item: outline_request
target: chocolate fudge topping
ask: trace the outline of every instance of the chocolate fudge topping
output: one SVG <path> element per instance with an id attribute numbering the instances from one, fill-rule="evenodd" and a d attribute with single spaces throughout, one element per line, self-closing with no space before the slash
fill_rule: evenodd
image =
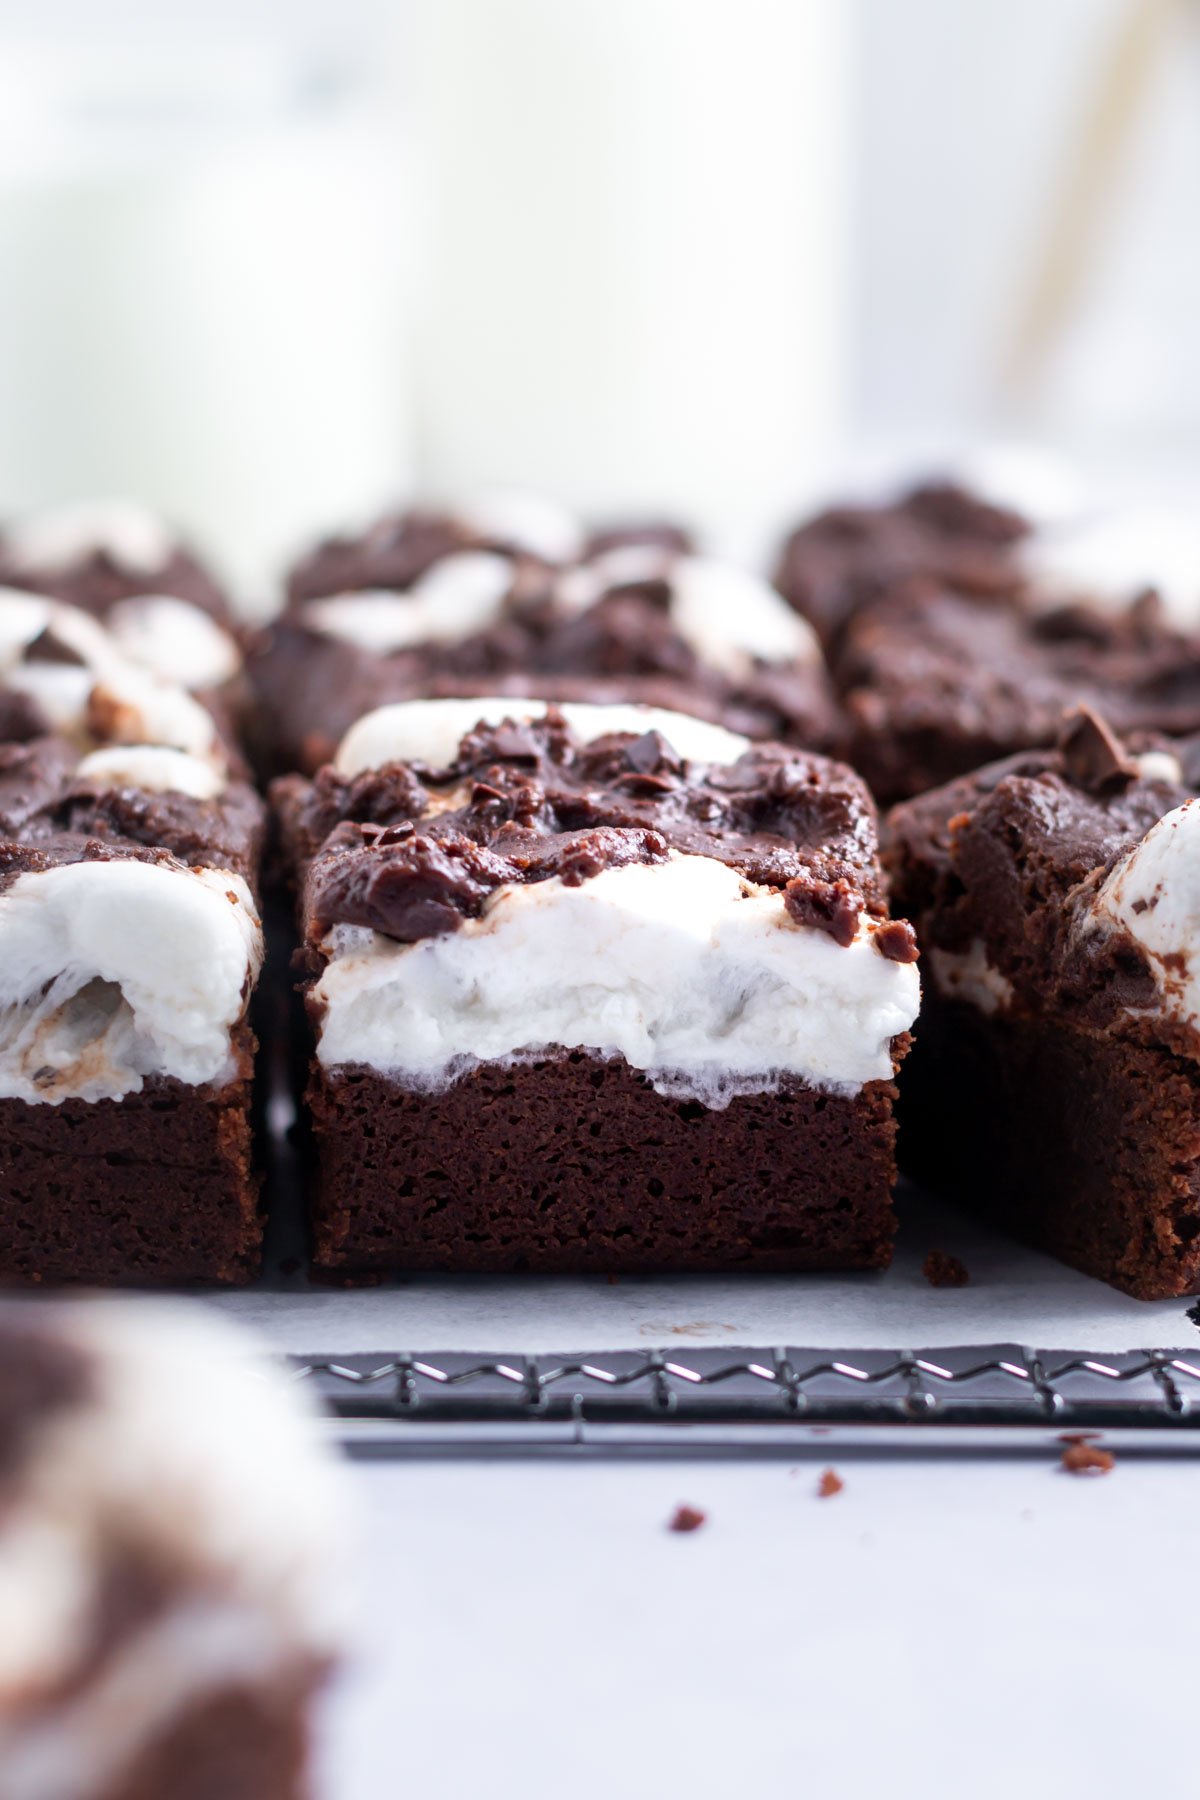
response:
<path id="1" fill-rule="evenodd" d="M 1182 735 L 1200 729 L 1200 640 L 1168 627 L 1156 600 L 1149 596 L 1117 615 L 1078 605 L 1043 610 L 1012 594 L 973 594 L 918 580 L 908 583 L 862 611 L 848 628 L 834 662 L 834 674 L 847 713 L 850 757 L 883 803 L 903 799 L 1019 749 L 1055 742 L 1064 713 L 1082 702 L 1104 716 L 1120 733 L 1143 729 Z"/>
<path id="2" fill-rule="evenodd" d="M 662 862 L 673 852 L 715 857 L 754 883 L 781 889 L 792 917 L 849 944 L 864 912 L 879 919 L 887 909 L 876 862 L 872 804 L 860 780 L 846 767 L 777 744 L 755 746 L 733 765 L 698 766 L 679 758 L 661 733 L 613 734 L 582 743 L 553 708 L 543 720 L 479 727 L 462 740 L 457 759 L 447 770 L 397 764 L 348 779 L 327 768 L 310 785 L 291 777 L 275 787 L 294 858 L 308 862 L 305 901 L 309 941 L 317 942 L 334 922 L 364 925 L 404 942 L 456 928 L 500 885 L 560 878 L 570 886 L 626 862 Z M 880 952 L 901 961 L 916 956 L 911 933 L 902 923 L 886 933 Z"/>
<path id="3" fill-rule="evenodd" d="M 484 550 L 510 555 L 525 565 L 527 574 L 550 567 L 501 530 L 481 526 L 454 511 L 417 507 L 385 515 L 359 534 L 330 536 L 299 559 L 288 576 L 287 591 L 290 602 L 370 589 L 406 590 L 443 558 L 466 551 Z M 583 556 L 591 557 L 613 549 L 631 546 L 653 546 L 681 553 L 692 550 L 691 534 L 669 520 L 622 520 L 593 532 L 584 543 Z"/>
<path id="4" fill-rule="evenodd" d="M 991 504 L 954 483 L 940 482 L 921 485 L 894 503 L 875 506 L 836 506 L 796 528 L 783 547 L 774 580 L 782 593 L 815 626 L 826 645 L 834 645 L 857 612 L 902 580 L 923 575 L 976 594 L 1011 590 L 1021 582 L 1015 552 L 1031 529 L 1019 514 Z"/>
<path id="5" fill-rule="evenodd" d="M 348 592 L 381 589 L 406 590 L 443 558 L 467 551 L 487 550 L 516 556 L 521 548 L 509 539 L 479 530 L 467 519 L 449 511 L 417 507 L 383 516 L 359 535 L 334 535 L 320 542 L 294 565 L 287 579 L 287 595 L 291 602 Z M 522 556 L 518 559 L 536 567 L 537 559 Z"/>
<path id="6" fill-rule="evenodd" d="M 79 774 L 75 749 L 60 738 L 46 737 L 19 744 L 0 744 L 0 886 L 28 868 L 46 868 L 62 862 L 129 857 L 180 863 L 195 867 L 229 868 L 255 886 L 264 830 L 264 804 L 244 782 L 230 782 L 216 799 L 202 800 L 177 792 L 153 793 Z"/>

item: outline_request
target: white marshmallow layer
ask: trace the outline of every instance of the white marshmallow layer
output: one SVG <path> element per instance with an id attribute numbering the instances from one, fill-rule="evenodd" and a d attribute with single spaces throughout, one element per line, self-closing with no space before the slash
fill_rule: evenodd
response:
<path id="1" fill-rule="evenodd" d="M 946 998 L 971 1003 L 988 1017 L 1009 1007 L 1013 998 L 1012 983 L 989 961 L 985 944 L 979 939 L 974 939 L 966 952 L 953 952 L 935 947 L 928 952 L 932 977 L 937 987 Z"/>
<path id="2" fill-rule="evenodd" d="M 487 552 L 464 552 L 443 558 L 406 591 L 370 590 L 308 601 L 301 612 L 307 627 L 376 655 L 386 655 L 423 643 L 447 642 L 486 628 L 499 617 L 514 579 L 514 565 L 508 557 Z"/>
<path id="3" fill-rule="evenodd" d="M 130 788 L 150 793 L 177 793 L 200 800 L 214 800 L 225 790 L 226 780 L 210 762 L 176 749 L 147 745 L 109 747 L 83 756 L 75 769 L 76 782 L 99 790 L 110 788 Z"/>
<path id="4" fill-rule="evenodd" d="M 1165 815 L 1113 868 L 1090 907 L 1087 928 L 1122 928 L 1146 954 L 1160 991 L 1163 1014 L 1192 1028 L 1200 1027 L 1200 800 L 1190 800 Z"/>
<path id="5" fill-rule="evenodd" d="M 162 1074 L 195 1086 L 228 1079 L 233 1074 L 231 1032 L 242 1018 L 263 957 L 262 929 L 244 879 L 223 870 L 174 868 L 132 860 L 80 862 L 22 874 L 0 894 L 0 1097 L 55 1105 L 67 1099 L 118 1099 L 140 1090 L 147 1077 Z"/>
<path id="6" fill-rule="evenodd" d="M 314 991 L 323 1012 L 317 1055 L 325 1067 L 358 1062 L 418 1087 L 442 1087 L 473 1064 L 528 1056 L 544 1049 L 583 1048 L 618 1057 L 649 1075 L 660 1090 L 720 1108 L 736 1093 L 772 1091 L 788 1076 L 832 1092 L 854 1094 L 865 1082 L 892 1077 L 891 1039 L 911 1027 L 919 1002 L 916 965 L 890 962 L 874 947 L 875 926 L 864 921 L 849 947 L 790 919 L 779 891 L 752 884 L 713 858 L 673 854 L 665 863 L 610 868 L 572 888 L 557 880 L 500 888 L 478 917 L 449 934 L 405 945 L 360 928 L 334 927 L 324 948 L 331 959 Z"/>
<path id="7" fill-rule="evenodd" d="M 819 664 L 822 652 L 811 626 L 767 583 L 744 568 L 710 558 L 678 555 L 654 546 L 620 546 L 564 574 L 557 587 L 558 600 L 570 611 L 584 612 L 613 589 L 659 580 L 667 584 L 669 615 L 673 626 L 703 661 L 729 674 L 743 673 L 755 660 L 768 663 L 797 662 L 811 666 Z"/>
<path id="8" fill-rule="evenodd" d="M 660 579 L 668 583 L 668 610 L 674 628 L 703 661 L 731 675 L 745 673 L 755 662 L 819 664 L 822 655 L 813 630 L 766 581 L 739 567 L 708 558 L 681 556 L 654 546 L 619 547 L 562 574 L 555 589 L 557 604 L 569 615 L 586 611 L 612 589 Z M 300 616 L 312 630 L 383 656 L 424 643 L 450 642 L 498 622 L 514 581 L 514 565 L 507 556 L 488 552 L 464 552 L 443 558 L 407 590 L 346 593 L 304 603 Z"/>
<path id="9" fill-rule="evenodd" d="M 219 687 L 237 675 L 242 663 L 241 653 L 232 635 L 198 605 L 172 595 L 138 595 L 120 601 L 107 611 L 105 625 L 124 655 L 164 679 L 191 690 Z"/>

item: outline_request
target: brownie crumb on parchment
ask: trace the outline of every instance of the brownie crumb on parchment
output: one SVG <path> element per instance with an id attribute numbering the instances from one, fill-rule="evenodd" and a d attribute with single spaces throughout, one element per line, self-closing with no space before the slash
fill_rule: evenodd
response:
<path id="1" fill-rule="evenodd" d="M 707 1515 L 703 1510 L 681 1503 L 676 1509 L 668 1524 L 668 1529 L 675 1533 L 691 1533 L 703 1527 L 707 1521 Z"/>
<path id="2" fill-rule="evenodd" d="M 953 1288 L 962 1287 L 969 1284 L 970 1276 L 965 1264 L 957 1257 L 937 1249 L 931 1249 L 924 1260 L 922 1272 L 929 1285 L 936 1288 Z"/>
<path id="3" fill-rule="evenodd" d="M 1113 1454 L 1092 1443 L 1084 1441 L 1076 1441 L 1066 1445 L 1062 1453 L 1061 1470 L 1076 1475 L 1097 1476 L 1110 1473 L 1116 1463 Z"/>
<path id="4" fill-rule="evenodd" d="M 817 1486 L 817 1496 L 821 1498 L 828 1498 L 836 1496 L 844 1490 L 845 1483 L 833 1468 L 827 1468 L 820 1477 Z"/>

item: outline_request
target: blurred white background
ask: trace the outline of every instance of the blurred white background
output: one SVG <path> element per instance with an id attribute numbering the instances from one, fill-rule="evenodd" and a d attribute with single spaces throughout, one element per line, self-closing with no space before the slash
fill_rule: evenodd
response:
<path id="1" fill-rule="evenodd" d="M 592 510 L 664 504 L 697 517 L 720 535 L 761 533 L 867 451 L 922 454 L 987 436 L 1033 438 L 1102 461 L 1192 467 L 1200 454 L 1200 240 L 1194 228 L 1200 157 L 1200 7 L 1188 0 L 637 0 L 46 0 L 36 9 L 0 2 L 0 510 L 86 492 L 142 495 L 200 533 L 253 588 L 313 529 L 367 512 L 392 493 L 511 483 L 543 485 Z"/>

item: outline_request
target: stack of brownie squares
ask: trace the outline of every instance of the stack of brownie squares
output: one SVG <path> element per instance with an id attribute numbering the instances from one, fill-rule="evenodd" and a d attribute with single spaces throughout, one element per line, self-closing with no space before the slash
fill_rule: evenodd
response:
<path id="1" fill-rule="evenodd" d="M 876 505 L 829 508 L 790 534 L 771 584 L 700 552 L 686 530 L 657 520 L 589 532 L 554 506 L 525 499 L 392 513 L 301 558 L 270 626 L 246 632 L 199 559 L 136 507 L 78 509 L 21 521 L 0 534 L 0 938 L 9 937 L 0 1025 L 0 1275 L 15 1280 L 241 1281 L 256 1272 L 263 1234 L 251 1146 L 252 998 L 263 956 L 259 872 L 267 809 L 247 779 L 243 751 L 270 786 L 278 955 L 293 950 L 302 1009 L 273 1017 L 277 1050 L 303 1063 L 314 1267 L 350 1282 L 407 1270 L 872 1269 L 890 1256 L 898 1091 L 902 1163 L 1080 1266 L 1147 1296 L 1200 1284 L 1200 1134 L 1193 1144 L 1186 860 L 1200 733 L 1200 638 L 1151 588 L 1103 593 L 1054 569 L 1045 530 L 992 499 L 940 481 Z"/>
<path id="2" fill-rule="evenodd" d="M 247 777 L 232 731 L 242 677 L 242 652 L 221 596 L 196 559 L 139 509 L 115 507 L 38 516 L 0 536 L 0 738 L 0 1279 L 9 1281 L 145 1283 L 246 1280 L 259 1266 L 262 1230 L 249 1120 L 255 1043 L 248 1014 L 263 952 L 257 893 L 266 809 Z"/>

